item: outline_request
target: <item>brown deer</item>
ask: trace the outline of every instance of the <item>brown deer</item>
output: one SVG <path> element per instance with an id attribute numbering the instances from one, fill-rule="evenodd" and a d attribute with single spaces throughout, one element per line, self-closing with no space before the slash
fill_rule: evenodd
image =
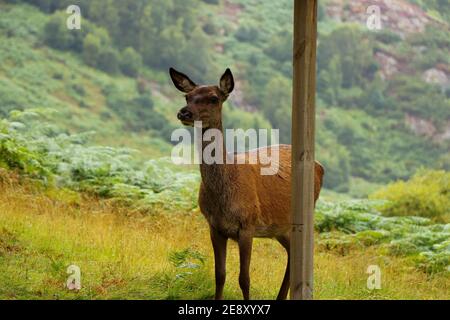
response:
<path id="1" fill-rule="evenodd" d="M 199 206 L 210 227 L 210 235 L 214 252 L 216 288 L 215 299 L 222 299 L 226 275 L 226 256 L 227 240 L 231 238 L 238 243 L 240 259 L 240 267 L 239 282 L 244 299 L 249 300 L 250 282 L 249 271 L 253 237 L 274 238 L 287 250 L 287 265 L 283 281 L 277 299 L 286 299 L 289 288 L 289 267 L 291 215 L 290 211 L 291 201 L 291 147 L 287 145 L 265 147 L 271 152 L 279 152 L 278 172 L 273 175 L 260 175 L 260 169 L 262 165 L 258 163 L 254 164 L 227 164 L 225 157 L 248 157 L 250 152 L 258 152 L 259 149 L 239 154 L 224 154 L 223 164 L 200 164 L 200 170 L 202 179 L 199 195 Z M 222 121 L 222 105 L 234 88 L 234 80 L 230 68 L 222 75 L 219 86 L 197 86 L 188 76 L 171 68 L 169 73 L 176 88 L 185 93 L 187 105 L 180 110 L 177 117 L 185 126 L 193 126 L 195 121 L 202 121 L 203 133 L 212 128 L 217 129 L 223 132 Z M 314 196 L 316 201 L 321 190 L 324 168 L 317 162 L 315 168 Z M 201 146 L 204 148 L 208 145 L 203 141 Z"/>

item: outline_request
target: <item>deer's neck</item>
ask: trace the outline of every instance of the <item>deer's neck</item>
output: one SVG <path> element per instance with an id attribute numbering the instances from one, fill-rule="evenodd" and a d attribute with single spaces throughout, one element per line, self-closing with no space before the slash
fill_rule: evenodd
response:
<path id="1" fill-rule="evenodd" d="M 203 154 L 207 145 L 210 151 L 213 144 L 216 151 L 219 151 L 220 159 L 221 159 L 220 163 L 206 164 L 203 160 L 200 166 L 200 170 L 203 184 L 206 189 L 221 194 L 227 189 L 227 187 L 231 182 L 231 172 L 229 166 L 227 166 L 227 155 L 225 147 L 225 143 L 224 138 L 220 140 L 222 141 L 205 141 L 204 142 L 202 138 L 201 146 L 202 152 L 201 157 Z M 215 129 L 219 129 L 222 134 L 222 137 L 224 137 L 223 130 L 221 122 Z M 202 129 L 202 137 L 207 130 L 208 129 Z"/>

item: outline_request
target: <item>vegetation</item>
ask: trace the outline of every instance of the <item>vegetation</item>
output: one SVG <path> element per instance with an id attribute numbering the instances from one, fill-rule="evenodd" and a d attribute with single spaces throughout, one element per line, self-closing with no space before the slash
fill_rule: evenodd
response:
<path id="1" fill-rule="evenodd" d="M 443 171 L 423 171 L 417 173 L 410 181 L 399 181 L 391 184 L 378 191 L 371 196 L 374 198 L 390 200 L 380 208 L 385 215 L 394 216 L 408 216 L 412 213 L 425 217 L 431 218 L 441 222 L 450 219 L 450 173 Z"/>
<path id="2" fill-rule="evenodd" d="M 190 75 L 197 83 L 215 83 L 225 67 L 231 67 L 236 76 L 236 90 L 224 107 L 225 128 L 279 128 L 282 144 L 290 141 L 292 1 L 148 0 L 81 0 L 82 30 L 66 30 L 67 0 L 8 0 L 0 4 L 0 221 L 0 299 L 95 299 L 128 298 L 147 299 L 212 298 L 214 284 L 207 226 L 198 211 L 197 196 L 200 178 L 196 169 L 175 167 L 168 159 L 171 149 L 170 133 L 180 126 L 175 114 L 185 102 L 168 81 L 167 68 L 171 65 Z M 411 0 L 443 24 L 428 26 L 423 33 L 401 36 L 389 30 L 373 33 L 354 23 L 338 23 L 326 15 L 326 1 L 320 1 L 319 14 L 317 158 L 326 168 L 325 188 L 316 211 L 316 297 L 324 299 L 435 298 L 448 299 L 450 254 L 449 139 L 445 139 L 450 117 L 450 95 L 447 86 L 422 80 L 429 69 L 449 70 L 449 8 L 444 2 Z M 256 240 L 252 272 L 254 298 L 275 298 L 283 273 L 284 252 L 274 241 Z M 226 298 L 239 298 L 236 246 L 231 246 Z M 73 293 L 63 288 L 70 263 L 82 269 L 82 290 Z M 382 270 L 382 290 L 369 291 L 366 286 L 368 264 L 378 264 Z M 388 77 L 383 74 L 384 65 L 373 58 L 382 52 L 396 60 L 398 72 Z M 416 128 L 425 123 L 425 132 Z M 348 200 L 368 197 L 373 200 Z"/>
<path id="3" fill-rule="evenodd" d="M 75 192 L 81 192 L 110 199 L 119 204 L 127 206 L 130 212 L 149 213 L 154 214 L 159 211 L 191 211 L 197 208 L 197 190 L 199 183 L 198 174 L 173 171 L 169 162 L 151 160 L 145 164 L 134 161 L 130 150 L 86 146 L 86 136 L 61 134 L 53 127 L 39 120 L 37 111 L 15 112 L 11 115 L 15 122 L 5 120 L 1 123 L 0 164 L 7 169 L 14 170 L 28 179 L 33 179 L 45 188 L 54 189 L 65 188 Z M 379 215 L 370 203 L 352 202 L 332 205 L 324 204 L 318 208 L 317 229 L 323 236 L 326 247 L 341 250 L 349 245 L 370 245 L 387 244 L 388 252 L 400 255 L 412 255 L 426 271 L 432 273 L 445 271 L 450 262 L 450 253 L 448 244 L 450 225 L 435 225 L 425 218 L 409 217 L 413 214 L 441 218 L 448 218 L 448 175 L 441 172 L 435 172 L 422 176 L 417 176 L 407 183 L 412 190 L 418 190 L 420 194 L 404 191 L 399 194 L 391 191 L 396 185 L 387 188 L 388 196 L 381 191 L 377 196 L 391 200 L 382 210 L 390 214 L 395 213 L 409 216 L 402 218 L 386 218 Z M 397 183 L 402 187 L 406 183 Z"/>
<path id="4" fill-rule="evenodd" d="M 77 107 L 85 108 L 90 117 L 98 110 L 100 124 L 114 119 L 123 131 L 152 131 L 152 135 L 168 142 L 176 108 L 174 92 L 168 88 L 167 67 L 174 66 L 188 74 L 199 83 L 215 81 L 226 65 L 235 70 L 242 96 L 241 102 L 229 102 L 234 113 L 226 124 L 231 127 L 279 127 L 283 144 L 290 141 L 291 16 L 292 2 L 285 0 L 277 2 L 263 1 L 254 6 L 239 0 L 229 2 L 192 0 L 186 1 L 80 1 L 83 17 L 81 30 L 68 31 L 65 27 L 67 1 L 26 1 L 10 0 L 11 3 L 30 2 L 43 12 L 26 5 L 3 5 L 1 30 L 4 58 L 12 63 L 2 67 L 7 76 L 16 78 L 15 82 L 1 87 L 0 113 L 4 115 L 14 109 L 45 107 L 57 108 L 55 101 L 40 95 L 39 90 L 28 91 L 25 95 L 16 93 L 24 88 L 23 76 L 18 83 L 18 69 L 31 77 L 33 87 L 47 88 L 52 83 L 52 94 L 61 80 L 67 83 L 72 76 L 74 84 L 66 88 L 57 88 L 70 97 L 59 97 L 61 103 L 75 102 Z M 411 132 L 404 119 L 408 116 L 431 122 L 436 128 L 435 134 L 443 132 L 448 124 L 450 105 L 448 94 L 437 84 L 425 84 L 421 73 L 438 64 L 447 65 L 448 29 L 429 26 L 425 33 L 408 36 L 404 39 L 390 31 L 371 33 L 355 24 L 337 24 L 325 14 L 325 3 L 320 6 L 318 65 L 318 151 L 317 156 L 329 171 L 325 186 L 336 191 L 365 194 L 353 189 L 351 181 L 356 178 L 379 184 L 411 177 L 419 166 L 446 170 L 450 165 L 445 154 L 449 147 L 448 140 L 438 142 L 432 137 Z M 400 73 L 388 79 L 381 79 L 381 66 L 373 57 L 378 52 L 386 52 L 402 63 Z M 37 72 L 45 64 L 34 59 L 45 60 L 46 70 L 60 67 L 54 60 L 71 61 L 70 72 L 50 74 L 51 82 L 35 79 Z M 440 2 L 417 2 L 428 12 L 447 14 Z M 84 120 L 82 130 L 100 130 L 98 124 Z M 91 70 L 86 71 L 81 63 L 114 76 L 107 77 Z M 236 10 L 236 17 L 232 19 L 227 16 L 228 10 Z M 416 47 L 426 47 L 426 54 L 417 53 Z M 44 45 L 56 49 L 48 52 L 38 48 Z M 256 112 L 250 113 L 242 110 L 243 105 Z M 154 149 L 153 142 L 145 144 L 147 149 Z M 405 74 L 404 70 L 414 70 L 414 74 Z M 153 92 L 156 88 L 158 95 L 157 101 Z M 85 89 L 92 86 L 96 92 Z M 87 73 L 92 80 L 88 83 Z"/>
<path id="5" fill-rule="evenodd" d="M 68 135 L 49 124 L 43 123 L 39 117 L 39 112 L 44 116 L 49 114 L 39 110 L 32 110 L 24 112 L 12 112 L 13 121 L 1 120 L 0 125 L 0 167 L 16 171 L 51 187 L 63 187 L 104 197 L 112 198 L 129 205 L 131 210 L 153 212 L 158 209 L 171 209 L 182 208 L 188 211 L 196 206 L 196 196 L 195 190 L 199 183 L 198 174 L 182 172 L 178 173 L 168 165 L 170 159 L 151 160 L 144 163 L 132 158 L 133 150 L 91 146 L 86 145 L 89 135 L 85 134 L 73 135 Z"/>
<path id="6" fill-rule="evenodd" d="M 83 196 L 76 202 L 64 193 L 58 192 L 43 193 L 27 183 L 17 184 L 17 177 L 1 172 L 0 202 L 0 299 L 212 299 L 214 292 L 213 257 L 209 242 L 207 225 L 200 213 L 162 214 L 149 217 L 130 213 L 129 209 L 109 202 Z M 324 244 L 330 242 L 326 232 L 317 239 L 315 260 L 315 298 L 320 299 L 449 299 L 449 273 L 434 273 L 431 277 L 419 269 L 414 268 L 416 261 L 397 255 L 385 255 L 385 249 L 377 245 L 368 245 L 369 234 L 364 235 L 364 246 L 353 245 L 344 250 L 332 250 Z M 284 273 L 285 251 L 279 244 L 272 240 L 256 239 L 251 267 L 252 277 L 252 297 L 256 299 L 273 299 L 276 295 Z M 239 264 L 236 244 L 230 242 L 225 299 L 241 299 L 241 294 L 238 283 Z M 78 265 L 81 271 L 81 291 L 69 291 L 64 286 L 68 278 L 67 269 L 68 265 Z M 382 290 L 367 290 L 367 267 L 372 264 L 380 266 L 382 273 L 381 282 Z M 348 214 L 362 215 L 361 204 L 344 205 Z M 326 219 L 317 225 L 324 229 Z"/>
<path id="7" fill-rule="evenodd" d="M 386 254 L 411 257 L 415 261 L 418 267 L 429 273 L 446 272 L 450 263 L 450 224 L 433 224 L 429 219 L 411 216 L 405 217 L 383 217 L 375 210 L 376 204 L 363 201 L 351 201 L 334 204 L 323 204 L 317 209 L 316 228 L 321 236 L 320 245 L 331 250 L 336 250 L 344 254 L 350 247 L 354 246 L 363 248 L 369 246 L 379 245 L 384 249 Z"/>

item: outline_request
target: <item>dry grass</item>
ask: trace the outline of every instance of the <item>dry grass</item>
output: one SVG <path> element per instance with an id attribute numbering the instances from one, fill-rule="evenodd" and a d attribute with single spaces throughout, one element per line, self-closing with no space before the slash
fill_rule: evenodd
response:
<path id="1" fill-rule="evenodd" d="M 43 192 L 29 186 L 21 186 L 13 179 L 2 178 L 0 185 L 0 299 L 207 299 L 213 296 L 213 262 L 206 224 L 199 213 L 185 214 L 170 213 L 151 216 L 129 215 L 126 209 L 115 206 L 109 202 L 90 198 L 81 199 L 70 193 L 61 191 Z M 345 256 L 317 250 L 315 261 L 315 273 L 316 299 L 450 299 L 450 280 L 448 276 L 436 276 L 432 278 L 417 270 L 405 260 L 384 256 L 376 248 L 363 251 L 353 251 Z M 285 256 L 284 251 L 276 242 L 269 240 L 255 240 L 251 271 L 252 298 L 273 299 L 276 295 L 284 272 Z M 173 267 L 168 258 L 171 252 L 177 252 L 189 248 L 206 256 L 205 264 L 184 277 L 176 277 L 183 271 Z M 228 255 L 228 274 L 226 288 L 226 299 L 241 299 L 238 283 L 238 254 L 236 244 L 230 243 Z M 79 265 L 82 275 L 82 288 L 78 293 L 65 289 L 66 269 L 71 264 Z M 366 270 L 369 264 L 378 264 L 382 271 L 382 290 L 369 291 L 366 286 L 367 277 Z"/>

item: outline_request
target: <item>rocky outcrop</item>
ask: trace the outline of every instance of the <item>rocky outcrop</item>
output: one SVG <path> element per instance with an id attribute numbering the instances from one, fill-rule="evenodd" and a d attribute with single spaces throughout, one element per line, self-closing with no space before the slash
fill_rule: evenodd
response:
<path id="1" fill-rule="evenodd" d="M 450 84 L 450 81 L 447 73 L 446 72 L 435 67 L 436 68 L 431 68 L 425 71 L 422 75 L 422 79 L 426 82 L 432 84 L 436 84 L 440 85 L 443 89 L 448 88 Z"/>
<path id="2" fill-rule="evenodd" d="M 367 8 L 374 5 L 379 6 L 381 15 L 382 28 L 385 28 L 403 37 L 409 34 L 423 32 L 426 26 L 431 23 L 439 24 L 441 23 L 423 11 L 420 7 L 403 0 L 331 0 L 327 6 L 326 11 L 328 16 L 338 21 L 347 22 L 356 22 L 366 25 L 368 17 Z"/>
<path id="3" fill-rule="evenodd" d="M 405 123 L 408 128 L 416 135 L 425 136 L 433 140 L 434 142 L 439 143 L 450 140 L 450 121 L 447 122 L 443 129 L 439 130 L 435 126 L 432 121 L 421 118 L 410 114 L 405 114 Z"/>
<path id="4" fill-rule="evenodd" d="M 382 79 L 388 79 L 390 78 L 399 72 L 400 68 L 400 64 L 396 57 L 388 52 L 379 50 L 375 53 L 375 59 L 378 63 L 380 66 L 380 75 Z"/>

